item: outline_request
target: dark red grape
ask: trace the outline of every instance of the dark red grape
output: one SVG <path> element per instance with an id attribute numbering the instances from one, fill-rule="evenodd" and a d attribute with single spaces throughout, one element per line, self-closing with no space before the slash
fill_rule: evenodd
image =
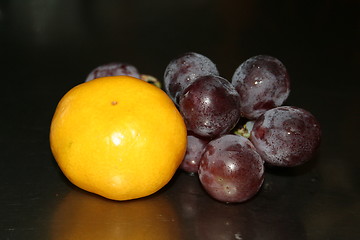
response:
<path id="1" fill-rule="evenodd" d="M 207 138 L 213 138 L 228 133 L 237 123 L 240 117 L 239 106 L 239 95 L 229 81 L 221 77 L 212 75 L 201 76 L 188 87 L 180 97 L 179 102 L 179 108 L 184 118 L 188 130 L 196 135 Z"/>
<path id="2" fill-rule="evenodd" d="M 223 202 L 242 202 L 247 200 L 254 196 L 259 191 L 264 179 L 264 168 L 263 161 L 250 141 L 242 136 L 228 134 L 213 140 L 208 143 L 201 158 L 198 174 L 199 174 L 199 178 L 205 190 L 214 198 Z"/>
<path id="3" fill-rule="evenodd" d="M 267 111 L 255 121 L 251 134 L 250 139 L 265 162 L 275 166 L 279 166 L 290 167 L 302 164 L 309 160 L 313 155 L 320 144 L 321 132 L 320 125 L 314 116 L 306 110 L 300 108 L 288 106 L 281 106 Z"/>
<path id="4" fill-rule="evenodd" d="M 188 52 L 172 60 L 168 65 L 165 70 L 164 77 L 164 88 L 167 93 L 177 105 L 179 98 L 182 93 L 197 77 L 207 75 L 219 75 L 218 71 L 215 64 L 208 58 L 200 54 L 192 52 Z"/>
<path id="5" fill-rule="evenodd" d="M 118 76 L 122 75 L 131 76 L 136 78 L 140 78 L 140 74 L 137 69 L 137 68 L 132 65 L 124 63 L 109 63 L 97 67 L 90 72 L 85 81 L 86 82 L 92 80 L 96 78 L 111 76 Z"/>
<path id="6" fill-rule="evenodd" d="M 200 160 L 202 154 L 206 145 L 209 141 L 205 139 L 199 138 L 199 137 L 188 134 L 187 139 L 187 148 L 185 156 L 180 166 L 180 169 L 184 170 L 185 172 L 192 173 L 197 173 L 199 168 Z"/>
<path id="7" fill-rule="evenodd" d="M 232 78 L 232 84 L 234 85 L 240 96 L 240 100 L 241 104 L 240 108 L 242 116 L 243 116 L 249 119 L 256 119 L 267 110 L 276 107 L 281 106 L 287 98 L 290 92 L 290 82 L 288 73 L 284 65 L 277 59 L 273 57 L 265 55 L 259 55 L 250 58 L 241 64 L 236 70 Z"/>

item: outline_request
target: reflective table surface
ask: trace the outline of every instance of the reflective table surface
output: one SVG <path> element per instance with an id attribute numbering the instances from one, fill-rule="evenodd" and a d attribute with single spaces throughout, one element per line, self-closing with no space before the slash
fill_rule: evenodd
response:
<path id="1" fill-rule="evenodd" d="M 360 239 L 360 171 L 359 150 L 360 96 L 358 88 L 360 60 L 359 45 L 359 1 L 265 1 L 207 0 L 177 1 L 54 0 L 5 1 L 0 3 L 1 134 L 0 169 L 0 239 L 216 239 L 259 240 L 298 239 Z M 49 126 L 58 101 L 69 89 L 85 80 L 87 74 L 96 66 L 113 61 L 127 62 L 136 66 L 140 71 L 162 79 L 165 68 L 171 59 L 188 50 L 200 53 L 215 61 L 222 77 L 230 79 L 237 66 L 249 57 L 259 54 L 273 55 L 285 63 L 291 78 L 291 92 L 286 104 L 302 107 L 313 113 L 321 123 L 323 134 L 320 148 L 316 156 L 305 165 L 289 169 L 267 169 L 263 187 L 252 200 L 239 204 L 226 204 L 215 201 L 204 192 L 197 177 L 178 171 L 169 184 L 154 195 L 138 200 L 123 202 L 111 201 L 83 191 L 71 184 L 60 171 L 49 148 Z"/>

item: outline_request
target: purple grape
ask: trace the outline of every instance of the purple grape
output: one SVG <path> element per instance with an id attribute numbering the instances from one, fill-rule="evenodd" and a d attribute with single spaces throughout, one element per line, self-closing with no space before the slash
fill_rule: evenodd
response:
<path id="1" fill-rule="evenodd" d="M 265 162 L 275 166 L 291 167 L 302 164 L 309 160 L 314 154 L 320 143 L 321 133 L 320 125 L 314 116 L 306 110 L 300 108 L 288 106 L 282 106 L 267 111 L 255 121 L 251 134 L 250 139 Z"/>
<path id="2" fill-rule="evenodd" d="M 277 59 L 273 57 L 265 55 L 259 55 L 250 58 L 241 64 L 236 70 L 232 78 L 232 84 L 234 85 L 240 96 L 240 100 L 241 104 L 240 108 L 242 116 L 243 116 L 249 119 L 255 119 L 268 110 L 275 107 L 281 106 L 287 98 L 290 92 L 290 82 L 288 73 L 284 65 Z"/>
<path id="3" fill-rule="evenodd" d="M 164 88 L 167 93 L 177 105 L 179 98 L 182 93 L 197 77 L 207 75 L 219 75 L 218 71 L 215 64 L 208 58 L 200 54 L 192 52 L 188 52 L 172 60 L 168 65 L 165 70 L 164 77 Z"/>
<path id="4" fill-rule="evenodd" d="M 246 138 L 236 135 L 227 134 L 208 143 L 201 158 L 198 174 L 201 183 L 206 191 L 214 198 L 223 202 L 243 202 L 250 199 L 252 197 L 259 191 L 264 179 L 264 168 L 263 161 L 251 142 Z"/>
<path id="5" fill-rule="evenodd" d="M 184 158 L 180 166 L 180 169 L 184 170 L 185 172 L 192 173 L 197 173 L 199 168 L 200 160 L 202 154 L 206 145 L 209 141 L 205 139 L 199 138 L 199 137 L 188 134 L 187 139 L 187 150 Z"/>
<path id="6" fill-rule="evenodd" d="M 85 81 L 86 82 L 87 82 L 96 78 L 111 76 L 117 76 L 124 75 L 133 77 L 138 78 L 140 78 L 140 74 L 136 68 L 132 65 L 124 63 L 109 63 L 97 67 L 90 72 L 87 77 Z"/>
<path id="7" fill-rule="evenodd" d="M 196 135 L 207 138 L 213 138 L 228 133 L 237 123 L 240 117 L 239 106 L 239 95 L 229 81 L 221 77 L 212 75 L 201 76 L 188 87 L 181 96 L 179 100 L 179 108 L 184 118 L 188 130 Z"/>

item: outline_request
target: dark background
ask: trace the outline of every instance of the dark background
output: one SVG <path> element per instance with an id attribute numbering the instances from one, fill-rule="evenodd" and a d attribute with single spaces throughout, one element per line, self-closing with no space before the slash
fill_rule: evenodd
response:
<path id="1" fill-rule="evenodd" d="M 360 114 L 359 79 L 360 56 L 359 49 L 359 2 L 355 0 L 294 1 L 196 0 L 171 1 L 61 0 L 0 0 L 0 78 L 1 82 L 0 155 L 0 239 L 138 239 L 263 239 L 360 239 L 359 225 L 360 220 L 359 133 Z M 70 184 L 62 175 L 51 154 L 48 138 L 50 122 L 58 101 L 69 89 L 85 80 L 87 74 L 98 65 L 114 61 L 126 62 L 135 65 L 140 71 L 162 79 L 165 68 L 171 59 L 189 50 L 203 54 L 214 61 L 223 77 L 230 79 L 237 66 L 249 57 L 259 54 L 269 54 L 281 60 L 287 66 L 291 79 L 291 94 L 286 104 L 299 106 L 312 112 L 320 121 L 323 131 L 322 144 L 316 157 L 306 165 L 297 168 L 268 170 L 263 188 L 255 198 L 243 204 L 228 205 L 214 201 L 204 192 L 196 178 L 179 172 L 168 186 L 151 197 L 131 202 L 113 202 L 86 193 Z"/>

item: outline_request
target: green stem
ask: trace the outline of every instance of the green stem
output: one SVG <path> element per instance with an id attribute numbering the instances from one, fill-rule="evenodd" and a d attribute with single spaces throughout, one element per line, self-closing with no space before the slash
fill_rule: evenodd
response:
<path id="1" fill-rule="evenodd" d="M 140 79 L 141 79 L 149 83 L 154 85 L 159 88 L 161 88 L 161 82 L 156 78 L 150 75 L 142 74 L 140 75 Z"/>
<path id="2" fill-rule="evenodd" d="M 253 128 L 254 121 L 249 121 L 240 128 L 234 130 L 234 134 L 242 136 L 246 138 L 250 138 L 252 128 Z"/>

